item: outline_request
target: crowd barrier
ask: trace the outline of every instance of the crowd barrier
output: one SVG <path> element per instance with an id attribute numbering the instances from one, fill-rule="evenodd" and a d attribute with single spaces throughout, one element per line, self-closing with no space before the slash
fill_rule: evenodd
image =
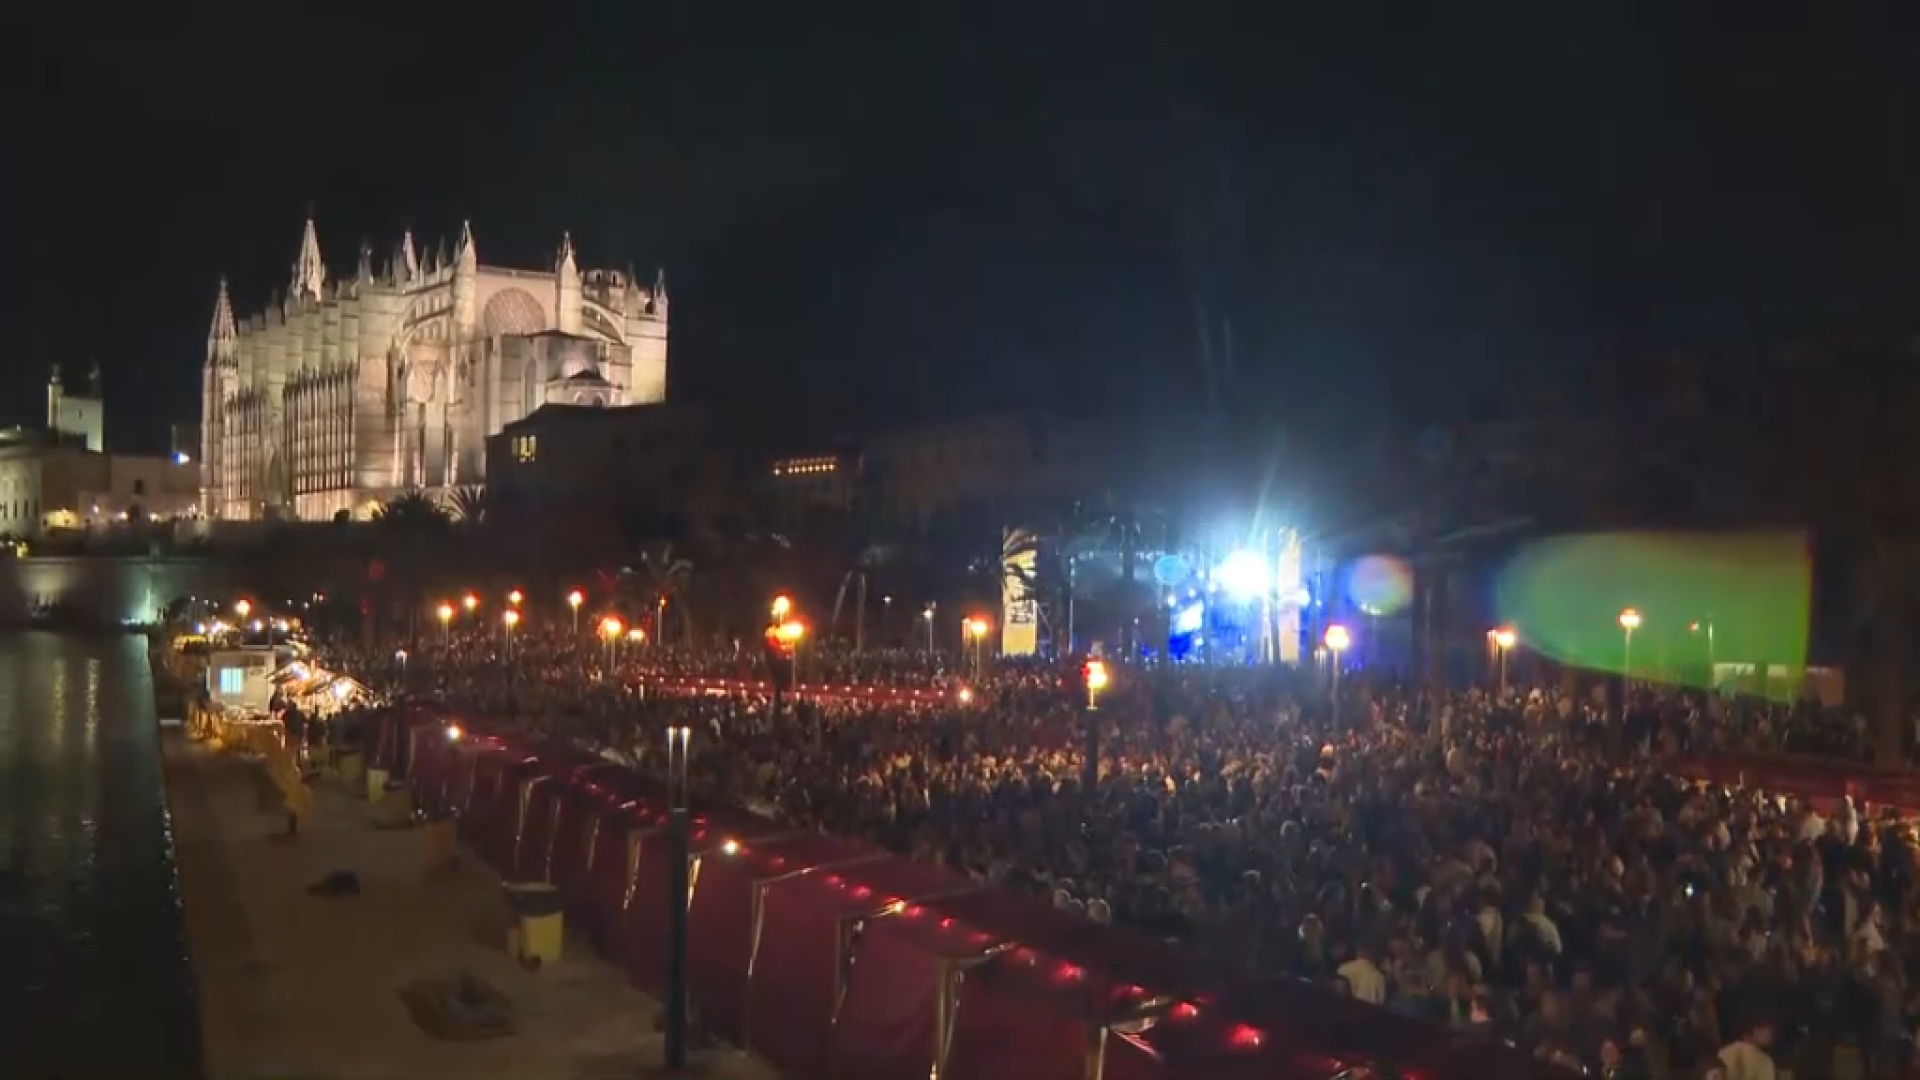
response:
<path id="1" fill-rule="evenodd" d="M 803 699 L 902 702 L 935 704 L 951 700 L 957 689 L 932 689 L 916 687 L 830 683 L 800 683 L 788 691 L 792 696 Z M 704 695 L 719 696 L 735 694 L 771 695 L 772 684 L 764 680 L 735 680 L 704 678 L 650 678 L 644 681 L 651 691 L 682 695 Z"/>
<path id="2" fill-rule="evenodd" d="M 1428 1080 L 1513 1080 L 1567 1076 L 1504 1047 L 1462 1044 L 1445 1031 L 1309 987 L 1242 987 L 1213 976 L 1172 946 L 1094 923 L 932 865 L 911 862 L 838 837 L 794 831 L 732 807 L 697 806 L 691 811 L 688 916 L 689 995 L 702 1026 L 800 1080 L 921 1080 L 932 1074 L 959 1080 L 1099 1080 L 1324 1080 L 1350 1065 L 1373 1062 Z M 505 878 L 554 883 L 565 897 L 568 920 L 646 992 L 661 993 L 669 935 L 666 809 L 656 789 L 631 772 L 580 752 L 487 733 L 485 723 L 414 705 L 378 717 L 373 765 L 408 775 L 423 810 L 457 816 L 461 842 Z M 1308 999 L 1316 1004 L 1309 1021 L 1297 1018 Z"/>
<path id="3" fill-rule="evenodd" d="M 1920 816 L 1920 773 L 1907 769 L 1793 755 L 1729 752 L 1710 755 L 1693 755 L 1676 759 L 1675 770 L 1694 778 L 1731 787 L 1746 787 L 1804 797 L 1823 813 L 1830 813 L 1846 795 L 1852 795 L 1858 804 L 1894 809 L 1907 817 Z"/>

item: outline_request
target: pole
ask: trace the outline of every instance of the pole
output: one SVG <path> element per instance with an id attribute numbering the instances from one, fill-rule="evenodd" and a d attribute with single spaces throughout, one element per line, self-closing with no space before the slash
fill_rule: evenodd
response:
<path id="1" fill-rule="evenodd" d="M 1628 627 L 1623 629 L 1624 637 L 1623 662 L 1623 680 L 1631 682 L 1631 649 L 1633 633 L 1632 628 Z"/>
<path id="2" fill-rule="evenodd" d="M 1097 704 L 1093 694 L 1089 693 L 1087 704 L 1083 713 L 1084 735 L 1085 740 L 1082 783 L 1082 797 L 1090 802 L 1098 789 L 1101 746 L 1099 716 Z"/>
<path id="3" fill-rule="evenodd" d="M 668 728 L 670 807 L 669 828 L 670 850 L 667 905 L 670 933 L 667 961 L 664 1036 L 664 1062 L 667 1069 L 679 1071 L 687 1069 L 687 985 L 689 852 L 688 815 L 686 794 L 687 758 L 690 728 L 681 726 Z"/>
<path id="4" fill-rule="evenodd" d="M 1339 723 L 1339 701 L 1341 654 L 1340 650 L 1330 649 L 1329 654 L 1332 663 L 1331 684 L 1331 701 L 1332 723 Z"/>
<path id="5" fill-rule="evenodd" d="M 1499 690 L 1501 697 L 1505 697 L 1508 683 L 1507 666 L 1507 659 L 1508 649 L 1502 646 L 1499 651 Z"/>

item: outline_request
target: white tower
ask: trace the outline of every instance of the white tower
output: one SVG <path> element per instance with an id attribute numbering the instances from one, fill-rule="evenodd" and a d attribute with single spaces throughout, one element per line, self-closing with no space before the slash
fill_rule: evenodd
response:
<path id="1" fill-rule="evenodd" d="M 581 332 L 582 314 L 581 280 L 569 234 L 565 233 L 555 263 L 555 326 L 560 332 L 577 335 Z"/>

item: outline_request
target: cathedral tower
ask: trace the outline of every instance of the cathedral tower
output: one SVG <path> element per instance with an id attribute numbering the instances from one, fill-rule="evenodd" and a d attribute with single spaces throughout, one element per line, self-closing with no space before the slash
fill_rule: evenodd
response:
<path id="1" fill-rule="evenodd" d="M 581 281 L 569 233 L 564 233 L 555 265 L 555 328 L 564 333 L 577 335 L 581 333 L 582 307 Z"/>
<path id="2" fill-rule="evenodd" d="M 478 265 L 470 224 L 463 222 L 456 251 L 453 258 L 451 290 L 452 320 L 456 341 L 467 341 L 475 335 L 477 319 L 476 306 Z"/>

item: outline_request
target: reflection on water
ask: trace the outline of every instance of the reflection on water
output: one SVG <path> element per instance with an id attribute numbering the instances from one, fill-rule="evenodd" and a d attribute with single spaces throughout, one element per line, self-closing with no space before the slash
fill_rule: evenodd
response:
<path id="1" fill-rule="evenodd" d="M 32 634 L 0 637 L 0 1030 L 21 1033 L 0 1039 L 0 1076 L 195 1076 L 199 1071 L 190 978 L 183 939 L 145 641 L 139 638 L 79 638 Z"/>

